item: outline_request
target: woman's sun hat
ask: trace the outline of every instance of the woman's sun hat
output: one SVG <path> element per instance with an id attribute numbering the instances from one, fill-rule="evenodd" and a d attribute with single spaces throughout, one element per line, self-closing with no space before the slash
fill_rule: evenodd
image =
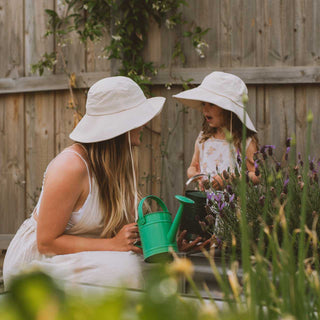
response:
<path id="1" fill-rule="evenodd" d="M 86 105 L 86 113 L 78 124 L 71 133 L 69 137 L 73 140 L 78 142 L 89 143 L 97 142 L 111 139 L 145 124 L 161 112 L 163 106 L 165 101 L 165 97 L 155 97 L 147 99 L 138 84 L 128 77 L 118 76 L 101 79 L 97 82 L 89 89 Z"/>
<path id="2" fill-rule="evenodd" d="M 247 97 L 248 91 L 244 82 L 238 77 L 230 73 L 218 72 L 213 72 L 207 75 L 199 86 L 193 89 L 187 90 L 172 96 L 184 104 L 188 106 L 202 111 L 202 107 L 201 102 L 206 102 L 211 103 L 220 107 L 223 109 L 230 111 L 237 115 L 241 122 L 245 124 L 247 128 L 255 132 L 256 130 L 245 109 L 243 102 L 243 97 Z"/>

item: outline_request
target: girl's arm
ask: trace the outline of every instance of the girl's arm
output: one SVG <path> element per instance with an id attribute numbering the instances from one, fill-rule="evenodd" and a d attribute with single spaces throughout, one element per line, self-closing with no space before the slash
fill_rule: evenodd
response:
<path id="1" fill-rule="evenodd" d="M 200 153 L 197 141 L 196 141 L 195 145 L 194 152 L 191 163 L 188 169 L 187 170 L 187 174 L 188 178 L 190 178 L 196 175 L 196 174 L 200 174 L 199 155 Z"/>
<path id="2" fill-rule="evenodd" d="M 246 151 L 246 166 L 248 171 L 248 175 L 253 184 L 258 184 L 260 181 L 260 177 L 255 175 L 254 159 L 253 158 L 254 154 L 258 149 L 256 142 L 252 139 Z"/>
<path id="3" fill-rule="evenodd" d="M 74 253 L 84 251 L 100 251 L 104 250 L 117 251 L 130 251 L 141 252 L 140 249 L 133 245 L 138 229 L 135 223 L 129 224 L 123 227 L 115 237 L 110 239 L 95 239 L 63 234 L 72 212 L 80 208 L 84 202 L 89 191 L 88 173 L 84 163 L 75 155 L 71 153 L 65 153 L 58 156 L 50 165 L 46 174 L 41 203 L 38 214 L 37 239 L 38 249 L 40 253 L 49 255 Z"/>

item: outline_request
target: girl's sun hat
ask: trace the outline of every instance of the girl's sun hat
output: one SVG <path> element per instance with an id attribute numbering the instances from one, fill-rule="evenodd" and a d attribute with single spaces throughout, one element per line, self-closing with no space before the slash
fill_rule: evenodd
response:
<path id="1" fill-rule="evenodd" d="M 247 97 L 248 91 L 244 82 L 238 77 L 230 73 L 218 72 L 213 72 L 207 75 L 199 86 L 193 89 L 187 90 L 172 96 L 184 104 L 188 106 L 202 111 L 202 107 L 201 102 L 206 102 L 211 103 L 220 107 L 223 109 L 230 111 L 237 115 L 241 122 L 245 124 L 247 128 L 255 132 L 257 131 L 244 108 L 243 101 L 243 96 Z"/>
<path id="2" fill-rule="evenodd" d="M 74 141 L 86 143 L 92 143 L 111 139 L 145 124 L 161 112 L 163 106 L 165 101 L 165 97 L 155 97 L 147 99 L 138 84 L 128 77 L 117 76 L 102 79 L 97 82 L 89 89 L 86 105 L 86 113 L 79 123 L 74 129 L 69 136 Z"/>

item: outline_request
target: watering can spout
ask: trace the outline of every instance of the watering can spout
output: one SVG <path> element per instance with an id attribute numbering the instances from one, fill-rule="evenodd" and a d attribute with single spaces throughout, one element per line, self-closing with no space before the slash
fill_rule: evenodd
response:
<path id="1" fill-rule="evenodd" d="M 172 243 L 175 239 L 178 229 L 182 214 L 184 206 L 184 204 L 194 204 L 195 202 L 189 198 L 180 195 L 176 195 L 175 198 L 179 200 L 180 204 L 176 215 L 174 221 L 173 221 L 167 236 L 169 242 Z"/>

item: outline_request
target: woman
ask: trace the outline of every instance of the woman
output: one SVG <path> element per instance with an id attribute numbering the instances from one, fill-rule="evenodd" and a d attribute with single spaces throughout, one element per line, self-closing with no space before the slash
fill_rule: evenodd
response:
<path id="1" fill-rule="evenodd" d="M 129 78 L 120 76 L 102 79 L 93 85 L 88 92 L 85 115 L 70 135 L 71 139 L 75 141 L 73 145 L 63 151 L 49 164 L 45 173 L 41 195 L 31 217 L 23 223 L 9 246 L 4 263 L 3 274 L 6 287 L 12 276 L 32 267 L 39 267 L 56 278 L 68 281 L 104 285 L 118 285 L 123 284 L 129 287 L 139 287 L 140 268 L 138 255 L 142 250 L 134 245 L 139 238 L 135 217 L 137 205 L 137 192 L 132 151 L 132 147 L 140 144 L 140 134 L 142 127 L 162 110 L 166 98 L 158 97 L 147 99 L 137 84 Z"/>

